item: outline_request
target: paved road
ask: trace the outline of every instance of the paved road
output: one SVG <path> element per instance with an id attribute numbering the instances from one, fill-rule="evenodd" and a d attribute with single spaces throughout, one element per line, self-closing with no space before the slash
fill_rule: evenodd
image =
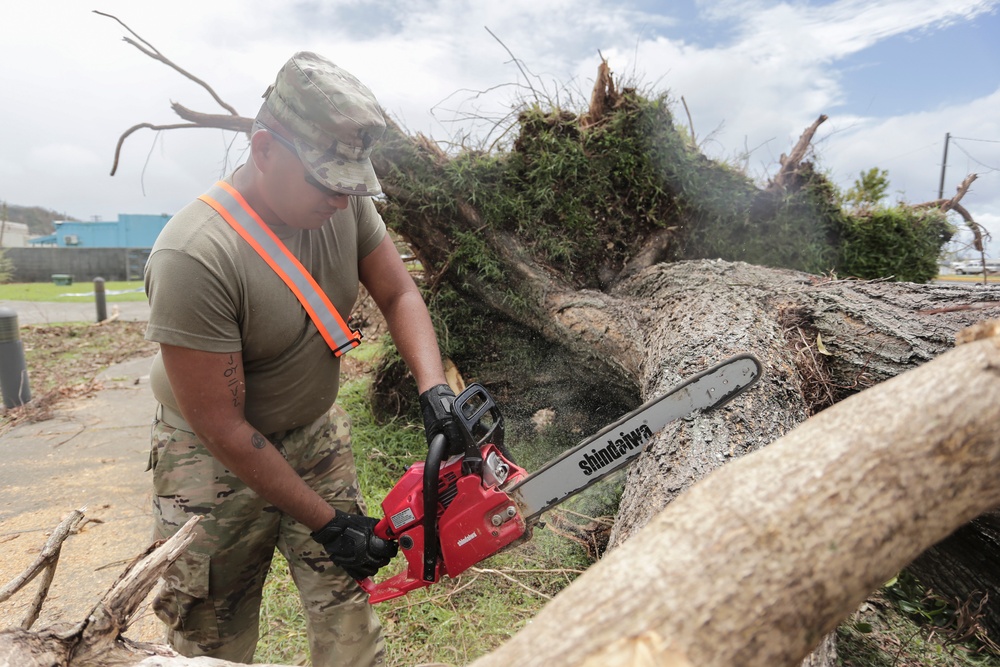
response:
<path id="1" fill-rule="evenodd" d="M 17 313 L 19 325 L 30 324 L 50 324 L 66 322 L 97 322 L 97 311 L 95 303 L 67 303 L 0 300 L 0 308 L 11 308 Z M 106 313 L 110 319 L 117 312 L 120 319 L 132 321 L 148 321 L 149 305 L 144 301 L 131 301 L 125 302 L 109 301 L 106 305 Z"/>

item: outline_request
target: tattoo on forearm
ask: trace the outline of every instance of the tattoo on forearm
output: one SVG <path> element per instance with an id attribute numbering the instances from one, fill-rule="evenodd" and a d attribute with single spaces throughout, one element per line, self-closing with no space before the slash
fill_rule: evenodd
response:
<path id="1" fill-rule="evenodd" d="M 240 387 L 243 383 L 239 370 L 239 366 L 234 355 L 230 354 L 224 374 L 227 381 L 227 386 L 231 395 L 232 403 L 233 407 L 240 407 L 239 393 Z"/>
<path id="2" fill-rule="evenodd" d="M 259 433 L 255 431 L 251 438 L 251 443 L 254 448 L 259 449 L 263 449 L 267 444 L 266 439 Z"/>

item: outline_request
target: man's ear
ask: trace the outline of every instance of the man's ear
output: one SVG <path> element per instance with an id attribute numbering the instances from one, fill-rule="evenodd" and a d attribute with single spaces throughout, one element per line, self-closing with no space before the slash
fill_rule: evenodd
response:
<path id="1" fill-rule="evenodd" d="M 274 140 L 266 130 L 258 130 L 251 135 L 251 154 L 254 164 L 262 171 L 266 171 L 270 164 L 273 160 L 275 152 Z"/>

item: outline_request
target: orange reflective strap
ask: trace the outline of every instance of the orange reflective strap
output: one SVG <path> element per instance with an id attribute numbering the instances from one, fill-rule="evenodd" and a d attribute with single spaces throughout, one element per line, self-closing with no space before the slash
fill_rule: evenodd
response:
<path id="1" fill-rule="evenodd" d="M 219 181 L 204 195 L 198 198 L 214 209 L 260 256 L 285 283 L 300 302 L 325 341 L 338 357 L 360 344 L 362 336 L 361 332 L 350 327 L 341 316 L 312 276 L 266 224 L 236 189 L 227 183 Z"/>

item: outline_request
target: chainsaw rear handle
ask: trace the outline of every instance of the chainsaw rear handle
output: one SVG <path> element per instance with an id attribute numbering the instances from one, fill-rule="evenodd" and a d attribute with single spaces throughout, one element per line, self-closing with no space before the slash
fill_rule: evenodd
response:
<path id="1" fill-rule="evenodd" d="M 430 442 L 424 465 L 422 481 L 422 500 L 424 508 L 422 524 L 424 531 L 423 569 L 422 576 L 423 580 L 430 583 L 436 583 L 437 566 L 440 553 L 440 545 L 437 530 L 437 507 L 439 499 L 439 479 L 441 464 L 446 458 L 448 446 L 446 438 L 443 434 L 437 434 Z M 371 577 L 357 580 L 363 590 L 371 596 L 378 588 Z M 377 535 L 386 518 L 382 518 L 376 530 Z"/>
<path id="2" fill-rule="evenodd" d="M 443 434 L 436 434 L 430 442 L 423 472 L 423 493 L 424 514 L 423 518 L 424 536 L 423 579 L 433 583 L 436 579 L 436 570 L 439 553 L 439 542 L 437 534 L 437 515 L 439 476 L 440 467 L 447 454 L 448 444 L 446 438 Z"/>

